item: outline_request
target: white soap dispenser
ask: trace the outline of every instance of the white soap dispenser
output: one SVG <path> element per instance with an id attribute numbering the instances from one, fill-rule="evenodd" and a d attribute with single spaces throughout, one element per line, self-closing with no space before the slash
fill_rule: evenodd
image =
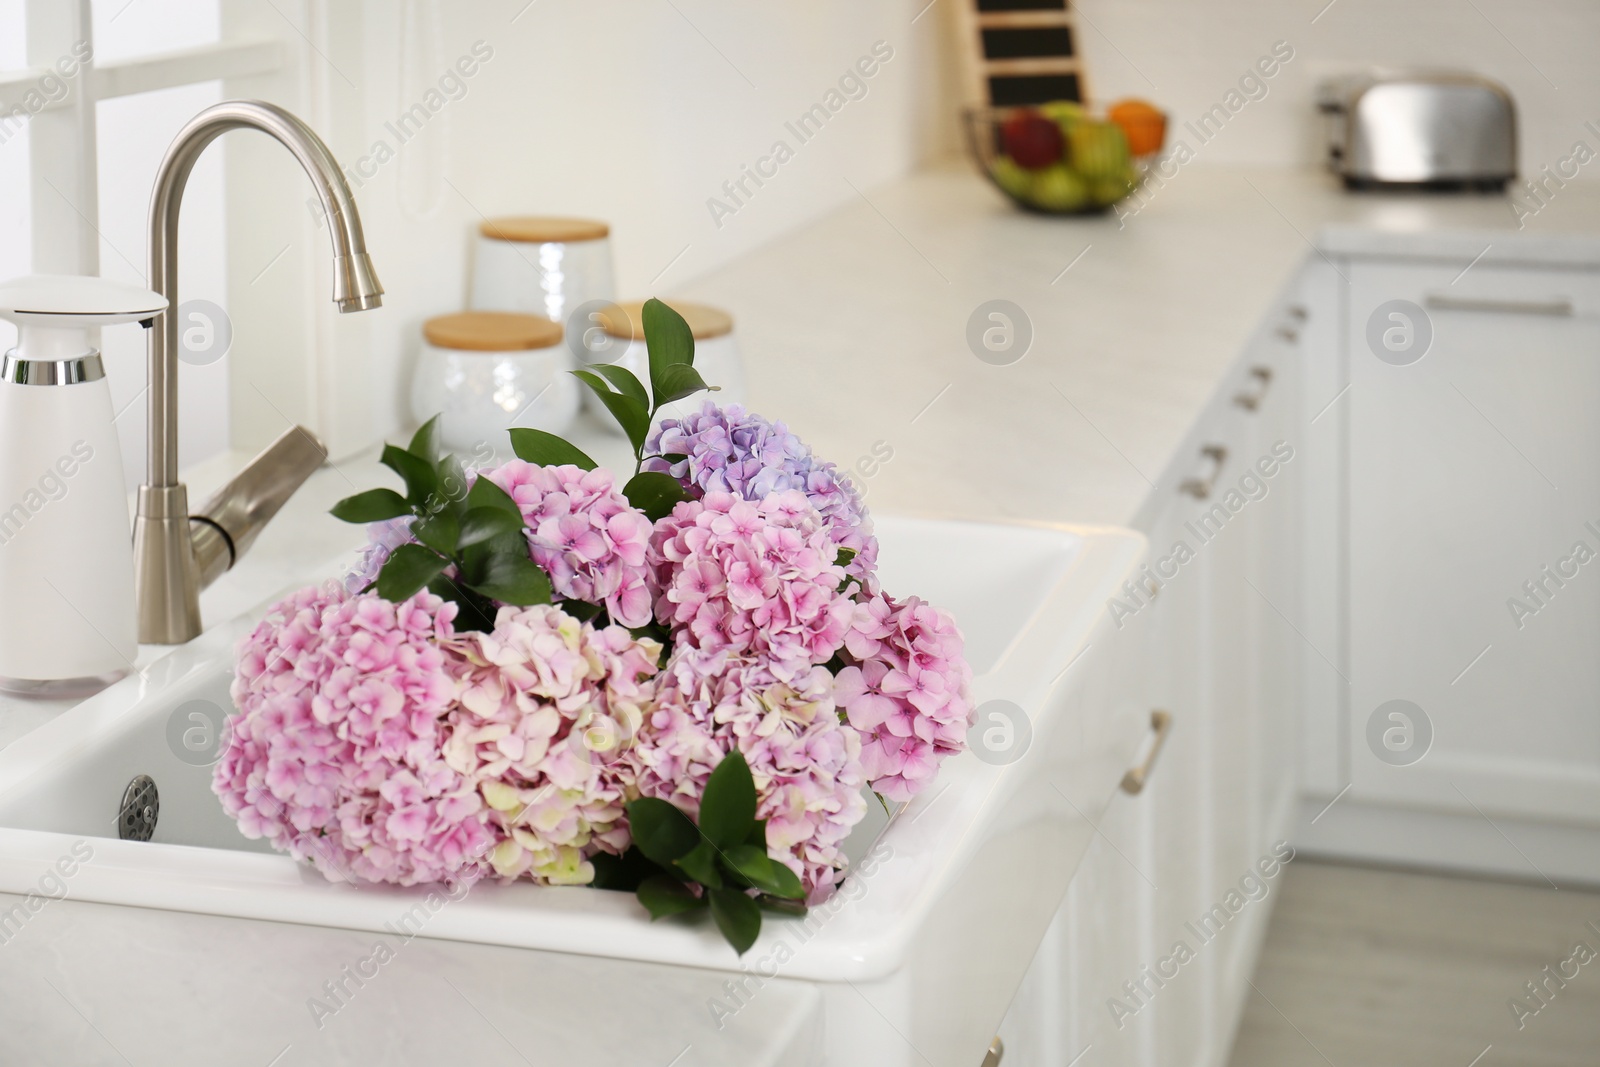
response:
<path id="1" fill-rule="evenodd" d="M 50 696 L 82 695 L 103 687 L 131 669 L 138 649 L 128 500 L 109 387 L 99 352 L 91 344 L 91 331 L 101 326 L 149 320 L 167 308 L 167 298 L 140 287 L 93 277 L 35 275 L 0 284 L 0 315 L 18 326 L 19 343 L 0 360 L 0 690 Z"/>

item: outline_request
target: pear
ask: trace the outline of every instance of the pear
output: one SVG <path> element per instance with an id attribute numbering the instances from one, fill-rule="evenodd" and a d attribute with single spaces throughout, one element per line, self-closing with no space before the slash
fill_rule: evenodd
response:
<path id="1" fill-rule="evenodd" d="M 1130 165 L 1130 154 L 1126 136 L 1120 128 L 1112 123 L 1095 120 L 1083 120 L 1074 125 L 1067 135 L 1070 147 L 1069 163 L 1086 178 L 1109 178 L 1123 173 Z"/>

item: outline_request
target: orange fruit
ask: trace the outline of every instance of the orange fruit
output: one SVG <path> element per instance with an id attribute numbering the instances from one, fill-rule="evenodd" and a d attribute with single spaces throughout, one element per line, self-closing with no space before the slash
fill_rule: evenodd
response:
<path id="1" fill-rule="evenodd" d="M 1126 99 L 1113 104 L 1108 108 L 1107 117 L 1124 131 L 1133 155 L 1142 156 L 1153 154 L 1160 150 L 1164 141 L 1166 126 L 1166 115 L 1148 102 L 1138 99 Z"/>

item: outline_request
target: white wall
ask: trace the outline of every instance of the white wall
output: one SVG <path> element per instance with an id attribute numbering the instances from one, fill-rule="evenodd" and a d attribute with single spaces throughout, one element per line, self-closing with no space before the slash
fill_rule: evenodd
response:
<path id="1" fill-rule="evenodd" d="M 294 85 L 312 121 L 359 183 L 356 193 L 375 264 L 388 293 L 383 310 L 322 322 L 337 351 L 303 400 L 287 388 L 273 406 L 298 419 L 307 410 L 320 419 L 337 455 L 410 423 L 404 400 L 423 318 L 463 307 L 470 236 L 483 216 L 506 214 L 580 215 L 610 220 L 620 297 L 663 294 L 810 219 L 907 171 L 937 148 L 939 117 L 947 114 L 934 58 L 942 26 L 936 17 L 911 21 L 925 4 L 911 0 L 809 0 L 805 3 L 759 4 L 689 0 L 586 0 L 582 3 L 516 0 L 367 0 L 359 4 L 284 6 L 308 41 Z M 801 146 L 783 123 L 815 104 L 880 40 L 894 54 L 814 140 Z M 478 43 L 493 54 L 404 146 L 386 125 L 434 89 Z M 796 156 L 718 226 L 706 202 L 780 139 L 790 141 Z M 325 235 L 307 228 L 309 187 L 273 165 L 282 182 L 262 195 L 294 198 L 301 219 L 294 237 L 316 270 L 327 257 Z M 282 427 L 281 415 L 235 394 L 236 435 L 256 444 Z M 318 288 L 287 295 L 322 308 L 327 297 Z M 294 324 L 285 321 L 279 350 L 298 342 Z M 240 20 L 259 15 L 236 4 Z"/>
<path id="2" fill-rule="evenodd" d="M 1331 72 L 1358 70 L 1367 65 L 1453 67 L 1477 71 L 1506 84 L 1520 107 L 1523 173 L 1532 173 L 1566 155 L 1579 138 L 1600 151 L 1600 137 L 1584 128 L 1584 120 L 1600 121 L 1600 67 L 1593 56 L 1600 39 L 1600 2 L 1583 0 L 1337 0 L 1324 10 L 1328 0 L 1081 0 L 1081 35 L 1094 93 L 1102 102 L 1126 95 L 1143 96 L 1170 112 L 1176 125 L 1211 108 L 1277 40 L 1288 41 L 1295 57 L 1268 85 L 1268 96 L 1245 106 L 1198 157 L 1222 163 L 1295 164 L 1322 160 L 1323 145 L 1311 95 L 1316 81 Z M 1592 181 L 1600 171 L 1587 167 L 1581 176 Z"/>

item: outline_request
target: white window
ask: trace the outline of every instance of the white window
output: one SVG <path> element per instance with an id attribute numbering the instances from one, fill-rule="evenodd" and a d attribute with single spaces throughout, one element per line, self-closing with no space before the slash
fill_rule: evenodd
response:
<path id="1" fill-rule="evenodd" d="M 221 44 L 221 0 L 0 0 L 0 279 L 27 273 L 93 274 L 143 284 L 147 274 L 147 209 L 157 165 L 176 132 L 193 114 L 223 98 L 221 78 L 265 72 L 282 64 L 276 43 Z M 182 211 L 179 299 L 228 306 L 222 145 L 207 151 L 190 180 Z M 186 467 L 229 447 L 230 359 L 225 355 L 211 362 L 186 362 L 180 368 L 180 461 Z M 146 340 L 138 328 L 121 327 L 106 331 L 102 342 L 130 487 L 144 480 Z M 0 351 L 15 343 L 10 324 L 0 324 Z"/>

